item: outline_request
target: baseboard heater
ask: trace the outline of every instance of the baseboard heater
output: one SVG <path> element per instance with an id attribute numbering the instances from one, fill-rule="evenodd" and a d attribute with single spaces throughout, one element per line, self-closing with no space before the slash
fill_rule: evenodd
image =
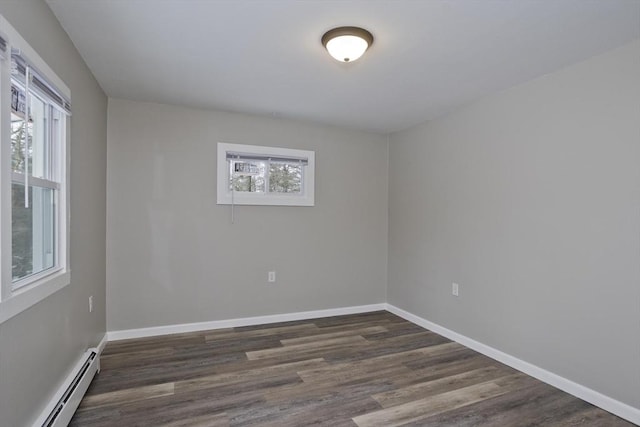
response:
<path id="1" fill-rule="evenodd" d="M 66 427 L 69 423 L 97 371 L 99 371 L 99 363 L 98 350 L 94 348 L 87 350 L 54 398 L 45 410 L 38 421 L 32 427 Z"/>

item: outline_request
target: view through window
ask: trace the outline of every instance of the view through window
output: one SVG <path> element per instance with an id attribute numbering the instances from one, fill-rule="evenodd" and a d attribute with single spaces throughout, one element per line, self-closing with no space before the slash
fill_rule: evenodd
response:
<path id="1" fill-rule="evenodd" d="M 314 151 L 276 147 L 223 143 L 218 143 L 218 191 L 217 204 L 314 206 L 314 189 L 315 155 Z"/>

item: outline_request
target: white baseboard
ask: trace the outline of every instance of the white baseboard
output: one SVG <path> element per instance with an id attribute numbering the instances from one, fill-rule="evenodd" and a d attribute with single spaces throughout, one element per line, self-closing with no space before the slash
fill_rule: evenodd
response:
<path id="1" fill-rule="evenodd" d="M 100 356 L 104 349 L 108 341 L 108 337 L 106 332 L 96 347 L 98 355 L 99 356 Z"/>
<path id="2" fill-rule="evenodd" d="M 346 307 L 331 309 L 281 314 L 222 320 L 162 326 L 136 329 L 111 331 L 107 332 L 107 341 L 113 341 L 180 333 L 248 326 L 293 321 L 304 320 L 342 315 L 355 314 L 377 311 L 386 310 L 387 303 L 376 304 Z"/>
<path id="3" fill-rule="evenodd" d="M 386 303 L 386 310 L 403 318 L 415 324 L 423 327 L 452 340 L 533 377 L 590 403 L 640 426 L 640 409 L 631 406 L 570 380 L 484 344 L 394 306 Z"/>

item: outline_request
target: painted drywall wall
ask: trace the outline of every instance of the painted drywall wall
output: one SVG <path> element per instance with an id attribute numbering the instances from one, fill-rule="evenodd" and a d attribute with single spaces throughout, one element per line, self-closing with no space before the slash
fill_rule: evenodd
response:
<path id="1" fill-rule="evenodd" d="M 484 99 L 448 116 L 391 136 L 390 144 L 389 219 L 389 303 L 635 407 L 640 407 L 640 42 L 634 43 Z M 452 281 L 460 284 L 460 297 L 452 297 Z"/>
<path id="2" fill-rule="evenodd" d="M 345 130 L 275 118 L 268 118 L 155 104 L 109 99 L 108 116 L 107 289 L 107 326 L 110 331 L 332 308 L 384 302 L 386 298 L 387 222 L 387 136 Z M 223 142 L 313 150 L 316 156 L 315 207 L 235 206 L 235 224 L 231 224 L 231 206 L 216 204 L 216 142 Z M 277 271 L 277 283 L 267 283 L 267 271 Z"/>
<path id="3" fill-rule="evenodd" d="M 70 242 L 71 284 L 60 291 L 0 325 L 0 426 L 30 426 L 87 347 L 96 346 L 106 331 L 105 293 L 106 163 L 106 135 L 107 99 L 71 42 L 46 4 L 40 0 L 22 0 L 17 1 L 0 1 L 0 12 L 51 67 L 71 90 L 73 109 L 70 128 L 71 149 L 70 186 L 71 219 Z M 94 295 L 94 312 L 88 313 L 88 298 Z"/>

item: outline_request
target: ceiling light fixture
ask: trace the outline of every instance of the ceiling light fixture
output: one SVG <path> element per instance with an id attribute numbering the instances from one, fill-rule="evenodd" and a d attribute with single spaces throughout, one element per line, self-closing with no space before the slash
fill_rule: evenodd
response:
<path id="1" fill-rule="evenodd" d="M 357 27 L 348 26 L 335 28 L 325 33 L 322 37 L 322 43 L 332 57 L 341 62 L 352 62 L 361 57 L 372 44 L 374 39 L 372 34 L 367 30 Z"/>

